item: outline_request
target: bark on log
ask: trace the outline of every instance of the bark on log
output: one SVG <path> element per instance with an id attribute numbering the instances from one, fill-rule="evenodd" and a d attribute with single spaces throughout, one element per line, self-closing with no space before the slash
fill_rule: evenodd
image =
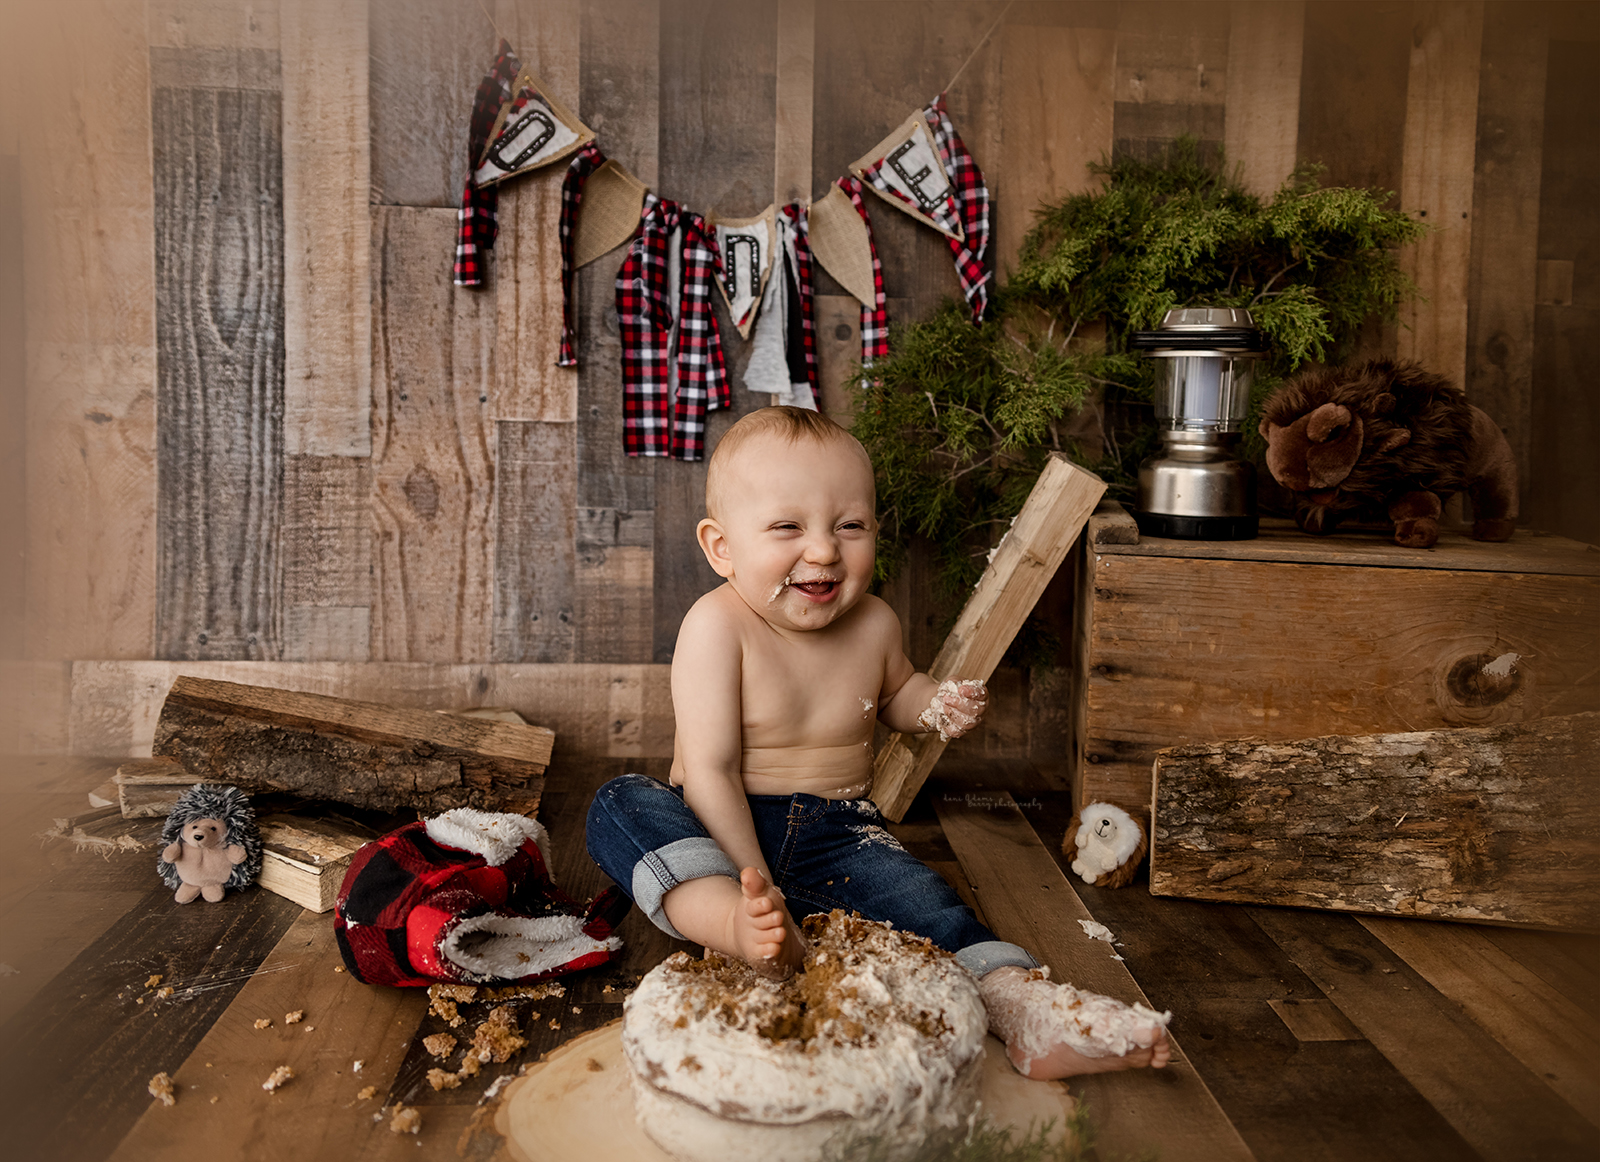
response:
<path id="1" fill-rule="evenodd" d="M 180 676 L 169 691 L 156 727 L 152 754 L 176 759 L 197 779 L 231 784 L 248 791 L 281 791 L 383 811 L 409 806 L 426 814 L 463 806 L 530 813 L 537 807 L 554 736 L 547 728 Z"/>
<path id="2" fill-rule="evenodd" d="M 1151 892 L 1162 895 L 1565 929 L 1600 930 L 1600 712 L 1491 727 L 1365 736 L 1333 736 L 1294 742 L 1248 740 L 1164 749 L 1155 762 Z"/>

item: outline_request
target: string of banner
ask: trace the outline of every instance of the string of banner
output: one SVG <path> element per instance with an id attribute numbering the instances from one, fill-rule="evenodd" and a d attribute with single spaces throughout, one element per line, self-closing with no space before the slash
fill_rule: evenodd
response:
<path id="1" fill-rule="evenodd" d="M 946 237 L 974 323 L 983 319 L 988 297 L 989 195 L 981 172 L 950 121 L 944 95 L 1005 17 L 1009 3 L 941 93 L 853 163 L 819 200 L 770 206 L 755 217 L 734 219 L 699 213 L 659 196 L 596 145 L 595 134 L 541 84 L 502 36 L 494 65 L 478 87 L 469 128 L 469 172 L 463 193 L 454 265 L 455 284 L 472 287 L 485 284 L 487 255 L 496 241 L 499 184 L 569 158 L 560 215 L 563 315 L 558 366 L 579 364 L 572 291 L 574 271 L 627 242 L 630 246 L 615 279 L 622 354 L 624 447 L 629 455 L 701 460 L 708 412 L 733 406 L 711 287 L 716 286 L 742 339 L 754 338 L 743 381 L 747 390 L 771 394 L 777 402 L 815 410 L 820 404 L 812 266 L 818 262 L 861 305 L 861 363 L 867 367 L 888 353 L 888 324 L 882 267 L 874 243 L 865 190 Z"/>

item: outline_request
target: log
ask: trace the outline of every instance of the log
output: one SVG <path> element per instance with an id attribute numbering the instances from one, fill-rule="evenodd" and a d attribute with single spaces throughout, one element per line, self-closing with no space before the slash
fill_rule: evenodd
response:
<path id="1" fill-rule="evenodd" d="M 1151 892 L 1158 895 L 1585 931 L 1600 928 L 1600 715 L 1592 712 L 1491 727 L 1273 742 L 1250 739 L 1162 750 L 1155 761 Z"/>
<path id="2" fill-rule="evenodd" d="M 1104 481 L 1057 454 L 1052 454 L 1022 509 L 992 554 L 991 560 L 928 671 L 934 679 L 988 679 L 1106 491 Z M 872 798 L 890 820 L 900 821 L 946 746 L 936 734 L 894 735 L 876 757 Z"/>
<path id="3" fill-rule="evenodd" d="M 250 792 L 280 791 L 382 811 L 408 807 L 426 813 L 464 807 L 531 813 L 537 806 L 555 734 L 546 728 L 181 676 L 172 685 L 157 722 L 152 754 L 176 759 L 197 779 L 232 784 Z"/>

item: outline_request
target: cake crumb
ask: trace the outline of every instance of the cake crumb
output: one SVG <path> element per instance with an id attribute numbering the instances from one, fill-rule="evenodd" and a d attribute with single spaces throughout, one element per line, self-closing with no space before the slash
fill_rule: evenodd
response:
<path id="1" fill-rule="evenodd" d="M 461 1084 L 462 1078 L 456 1074 L 437 1068 L 431 1068 L 426 1075 L 426 1080 L 434 1091 L 458 1088 Z"/>
<path id="2" fill-rule="evenodd" d="M 304 1028 L 304 1033 L 309 1033 L 314 1031 L 316 1027 L 308 1024 Z"/>
<path id="3" fill-rule="evenodd" d="M 219 1101 L 219 1096 L 214 1095 L 209 1098 L 210 1104 L 217 1104 Z"/>
<path id="4" fill-rule="evenodd" d="M 477 1075 L 481 1067 L 481 1059 L 469 1053 L 464 1055 L 457 1075 L 463 1078 L 469 1078 Z"/>
<path id="5" fill-rule="evenodd" d="M 452 1034 L 442 1032 L 423 1037 L 422 1044 L 425 1050 L 432 1056 L 438 1058 L 448 1057 L 453 1051 L 457 1044 L 457 1040 Z"/>
<path id="6" fill-rule="evenodd" d="M 258 1030 L 266 1029 L 271 1027 L 273 1022 L 268 1018 L 259 1018 L 254 1021 L 254 1028 Z"/>
<path id="7" fill-rule="evenodd" d="M 360 1073 L 364 1067 L 364 1059 L 358 1059 L 353 1062 L 352 1072 L 356 1073 Z"/>
<path id="8" fill-rule="evenodd" d="M 277 1067 L 262 1085 L 263 1089 L 269 1092 L 274 1092 L 296 1076 L 291 1066 L 283 1065 Z"/>
<path id="9" fill-rule="evenodd" d="M 419 1134 L 422 1122 L 420 1112 L 415 1108 L 397 1104 L 389 1126 L 390 1132 L 398 1134 L 402 1133 Z"/>
<path id="10" fill-rule="evenodd" d="M 168 1072 L 162 1071 L 150 1078 L 147 1086 L 148 1092 L 163 1105 L 170 1107 L 175 1105 L 175 1090 Z"/>
<path id="11" fill-rule="evenodd" d="M 358 1093 L 358 1100 L 369 1100 L 373 1098 L 377 1095 L 377 1087 L 369 1085 L 361 1089 Z"/>
<path id="12" fill-rule="evenodd" d="M 141 997 L 136 999 L 136 1004 L 143 1005 L 145 1002 L 143 997 Z"/>
<path id="13" fill-rule="evenodd" d="M 174 993 L 174 989 L 170 986 L 163 986 L 156 991 L 155 996 L 159 999 L 165 999 L 171 997 Z"/>
<path id="14" fill-rule="evenodd" d="M 297 1010 L 286 1013 L 284 1018 L 286 1026 L 299 1023 L 304 1019 L 304 1010 Z"/>
<path id="15" fill-rule="evenodd" d="M 151 974 L 147 979 L 144 987 L 149 988 L 154 988 L 160 984 L 163 979 L 162 974 Z"/>
<path id="16" fill-rule="evenodd" d="M 520 1035 L 513 1008 L 503 1005 L 492 1010 L 487 1020 L 474 1032 L 472 1051 L 482 1064 L 488 1062 L 503 1063 L 526 1046 L 528 1042 Z"/>

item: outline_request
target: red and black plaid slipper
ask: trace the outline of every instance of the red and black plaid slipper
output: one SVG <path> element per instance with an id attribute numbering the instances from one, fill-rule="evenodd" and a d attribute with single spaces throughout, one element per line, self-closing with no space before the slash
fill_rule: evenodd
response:
<path id="1" fill-rule="evenodd" d="M 559 890 L 549 873 L 546 852 L 547 834 L 541 824 L 520 815 L 489 813 L 463 808 L 408 825 L 359 849 L 345 877 L 335 908 L 335 934 L 348 971 L 365 983 L 398 986 L 425 986 L 438 981 L 478 984 L 534 981 L 605 963 L 622 945 L 612 932 L 631 904 L 616 888 L 606 889 L 585 908 Z"/>

